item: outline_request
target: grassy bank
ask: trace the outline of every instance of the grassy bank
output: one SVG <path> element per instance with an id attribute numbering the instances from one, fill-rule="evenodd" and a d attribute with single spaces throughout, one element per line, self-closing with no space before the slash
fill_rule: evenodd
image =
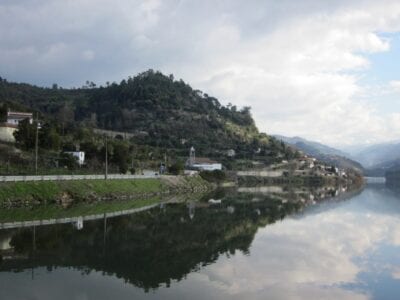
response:
<path id="1" fill-rule="evenodd" d="M 154 179 L 116 180 L 92 180 L 58 181 L 26 182 L 20 182 L 4 183 L 0 184 L 0 207 L 6 208 L 11 207 L 27 207 L 50 204 L 59 204 L 63 206 L 68 206 L 73 203 L 121 199 L 145 199 L 164 194 L 195 192 L 206 191 L 211 189 L 211 185 L 206 182 L 199 177 L 170 177 L 172 178 Z"/>

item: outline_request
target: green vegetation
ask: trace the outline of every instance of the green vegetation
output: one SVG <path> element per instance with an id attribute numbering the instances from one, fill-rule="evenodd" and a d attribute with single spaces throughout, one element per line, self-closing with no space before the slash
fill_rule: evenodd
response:
<path id="1" fill-rule="evenodd" d="M 67 204 L 71 201 L 77 202 L 85 200 L 95 200 L 102 197 L 117 198 L 123 196 L 141 196 L 158 193 L 162 191 L 163 183 L 158 179 L 142 179 L 138 180 L 93 180 L 71 181 L 53 181 L 31 182 L 26 182 L 4 183 L 0 184 L 0 205 L 4 207 L 11 206 L 31 206 L 41 204 L 61 203 L 65 200 Z"/>
<path id="2" fill-rule="evenodd" d="M 0 207 L 10 208 L 13 207 L 32 207 L 40 205 L 57 204 L 61 205 L 65 207 L 74 204 L 82 202 L 96 202 L 102 200 L 107 200 L 142 199 L 152 197 L 156 195 L 175 193 L 175 194 L 201 192 L 212 190 L 212 185 L 198 176 L 186 177 L 168 177 L 160 179 L 110 180 L 87 180 L 65 181 L 16 182 L 0 183 Z"/>
<path id="3" fill-rule="evenodd" d="M 27 84 L 9 83 L 4 79 L 0 79 L 0 119 L 5 121 L 7 109 L 34 112 L 42 125 L 39 131 L 39 165 L 46 174 L 59 168 L 61 173 L 67 169 L 85 173 L 61 155 L 61 151 L 84 151 L 86 155 L 86 163 L 83 168 L 92 174 L 104 169 L 106 140 L 96 129 L 119 131 L 113 138 L 108 138 L 107 145 L 110 172 L 125 173 L 129 170 L 139 173 L 144 168 L 158 169 L 162 161 L 175 173 L 180 172 L 179 168 L 186 159 L 190 147 L 195 146 L 197 156 L 206 156 L 221 162 L 229 169 L 235 168 L 237 159 L 249 161 L 254 159 L 266 164 L 294 157 L 297 153 L 274 138 L 259 132 L 251 116 L 250 107 L 239 108 L 230 104 L 224 106 L 215 98 L 192 88 L 181 80 L 174 80 L 173 75 L 169 76 L 150 70 L 120 82 L 97 87 L 93 83 L 77 89 L 49 88 L 41 88 Z M 0 157 L 0 173 L 7 174 L 14 172 L 21 174 L 32 174 L 32 156 L 34 152 L 36 123 L 32 124 L 23 121 L 16 136 L 17 146 L 24 152 L 16 154 L 13 149 L 5 151 Z M 227 156 L 227 150 L 234 150 L 235 158 Z M 125 139 L 125 133 L 130 137 Z"/>
<path id="4" fill-rule="evenodd" d="M 237 251 L 247 255 L 251 249 L 251 244 L 258 229 L 266 225 L 280 220 L 285 216 L 302 209 L 303 203 L 284 202 L 277 198 L 257 195 L 259 202 L 250 201 L 255 195 L 236 194 L 227 197 L 217 195 L 223 197 L 223 205 L 209 205 L 205 202 L 198 206 L 185 204 L 170 204 L 161 209 L 157 207 L 145 212 L 114 218 L 108 218 L 106 231 L 103 220 L 85 222 L 83 229 L 78 231 L 70 224 L 62 224 L 54 226 L 39 226 L 35 228 L 35 252 L 32 251 L 33 232 L 32 228 L 22 228 L 10 232 L 14 255 L 9 259 L 0 261 L 1 270 L 11 270 L 19 272 L 40 266 L 49 268 L 66 267 L 76 268 L 82 272 L 98 271 L 121 278 L 125 282 L 148 291 L 182 280 L 190 273 L 214 262 L 222 255 L 234 255 Z M 19 259 L 23 255 L 30 259 Z M 228 207 L 235 209 L 227 212 Z"/>
<path id="5" fill-rule="evenodd" d="M 211 182 L 221 183 L 222 182 L 226 179 L 226 173 L 220 170 L 215 170 L 213 171 L 203 171 L 199 174 L 203 179 L 208 181 Z"/>
<path id="6" fill-rule="evenodd" d="M 49 205 L 36 207 L 31 209 L 23 208 L 19 208 L 3 210 L 0 210 L 0 222 L 15 222 L 24 221 L 41 220 L 66 218 L 108 213 L 138 208 L 162 202 L 161 196 L 151 197 L 151 198 L 126 201 L 113 201 L 89 203 L 79 203 L 68 208 L 64 208 L 57 205 Z"/>
<path id="7" fill-rule="evenodd" d="M 363 166 L 359 163 L 346 157 L 348 155 L 341 151 L 319 143 L 311 141 L 298 137 L 294 137 L 276 136 L 276 138 L 283 141 L 289 145 L 309 156 L 314 157 L 320 161 L 326 164 L 335 166 L 342 169 L 353 169 L 360 173 L 364 172 Z"/>
<path id="8" fill-rule="evenodd" d="M 268 185 L 272 184 L 283 185 L 287 185 L 289 184 L 295 186 L 319 187 L 330 184 L 338 184 L 337 180 L 334 178 L 329 178 L 318 176 L 297 176 L 275 177 L 264 177 L 248 176 L 238 177 L 239 185 L 248 186 Z"/>

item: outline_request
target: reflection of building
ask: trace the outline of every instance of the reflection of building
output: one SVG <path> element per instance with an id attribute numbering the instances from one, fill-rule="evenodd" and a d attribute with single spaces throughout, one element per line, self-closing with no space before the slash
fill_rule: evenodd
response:
<path id="1" fill-rule="evenodd" d="M 0 238 L 0 250 L 7 250 L 12 249 L 12 246 L 10 244 L 11 240 L 11 236 L 8 236 Z"/>
<path id="2" fill-rule="evenodd" d="M 74 223 L 73 224 L 74 227 L 78 230 L 84 229 L 83 228 L 83 218 L 78 218 L 78 220 Z"/>
<path id="3" fill-rule="evenodd" d="M 190 202 L 187 207 L 188 207 L 188 212 L 190 220 L 191 219 L 193 219 L 195 214 L 195 203 L 191 202 Z"/>

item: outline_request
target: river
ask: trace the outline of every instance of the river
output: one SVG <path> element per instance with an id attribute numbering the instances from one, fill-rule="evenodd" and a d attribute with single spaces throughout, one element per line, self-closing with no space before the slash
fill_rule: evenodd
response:
<path id="1" fill-rule="evenodd" d="M 6 229 L 0 231 L 0 299 L 14 300 L 29 299 L 64 299 L 73 300 L 96 299 L 304 299 L 398 299 L 400 292 L 400 192 L 380 184 L 370 184 L 361 191 L 350 193 L 332 190 L 290 190 L 276 188 L 223 191 L 199 201 L 162 204 L 137 213 L 87 221 L 82 224 L 64 224 Z"/>

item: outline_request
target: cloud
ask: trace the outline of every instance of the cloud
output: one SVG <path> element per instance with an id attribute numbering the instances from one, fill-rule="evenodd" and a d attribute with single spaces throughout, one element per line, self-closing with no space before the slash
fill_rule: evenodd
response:
<path id="1" fill-rule="evenodd" d="M 395 92 L 400 92 L 400 80 L 394 80 L 389 82 L 389 87 Z"/>
<path id="2" fill-rule="evenodd" d="M 189 280 L 201 281 L 205 291 L 216 289 L 234 299 L 263 299 L 267 298 L 280 299 L 335 299 L 339 297 L 345 299 L 369 299 L 367 282 L 362 282 L 363 278 L 362 273 L 388 273 L 395 278 L 399 278 L 399 268 L 395 265 L 387 265 L 390 261 L 390 254 L 383 263 L 381 254 L 387 252 L 387 247 L 399 247 L 399 203 L 397 198 L 388 193 L 384 195 L 379 190 L 367 189 L 361 195 L 330 210 L 324 208 L 323 213 L 307 214 L 300 218 L 288 219 L 259 230 L 250 249 L 250 256 L 238 253 L 228 258 L 222 257 L 214 264 L 208 266 L 198 274 L 189 276 Z M 350 285 L 362 287 L 351 291 L 340 287 Z M 379 200 L 385 196 L 385 206 Z"/>
<path id="3" fill-rule="evenodd" d="M 384 141 L 398 137 L 400 128 L 385 121 L 396 116 L 378 114 L 376 108 L 364 95 L 370 88 L 361 84 L 360 79 L 370 67 L 369 54 L 390 51 L 391 40 L 380 33 L 400 31 L 400 3 L 396 1 L 325 1 L 307 0 L 298 5 L 297 1 L 256 1 L 192 1 L 178 0 L 162 1 L 116 0 L 112 5 L 106 0 L 63 1 L 28 0 L 1 2 L 0 7 L 0 55 L 1 75 L 11 80 L 24 81 L 50 86 L 54 81 L 65 86 L 78 86 L 87 80 L 103 83 L 107 81 L 118 81 L 150 67 L 168 73 L 174 73 L 176 78 L 182 78 L 193 86 L 219 98 L 224 103 L 252 106 L 255 119 L 261 130 L 288 135 L 300 135 L 331 144 L 346 144 Z"/>

